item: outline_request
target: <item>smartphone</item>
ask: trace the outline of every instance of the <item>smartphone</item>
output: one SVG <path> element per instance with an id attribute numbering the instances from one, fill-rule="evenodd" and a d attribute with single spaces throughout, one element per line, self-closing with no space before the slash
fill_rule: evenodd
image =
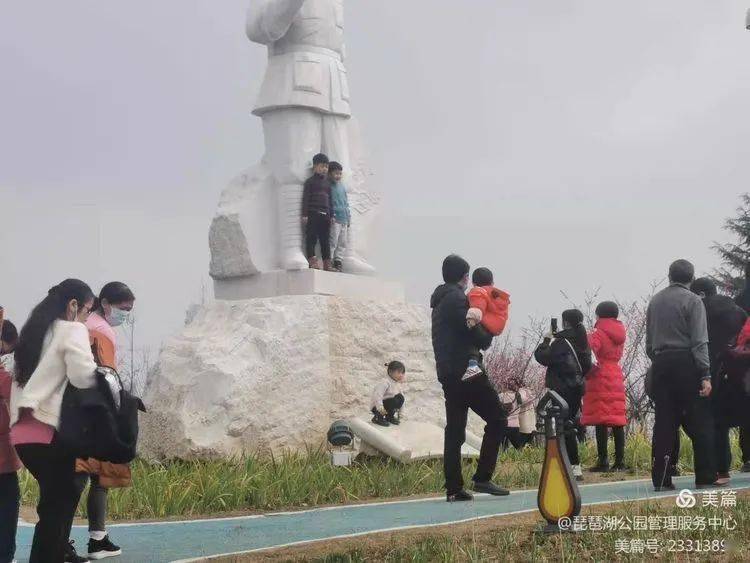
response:
<path id="1" fill-rule="evenodd" d="M 552 318 L 551 321 L 551 331 L 554 335 L 555 334 L 558 332 L 558 319 L 556 318 Z"/>

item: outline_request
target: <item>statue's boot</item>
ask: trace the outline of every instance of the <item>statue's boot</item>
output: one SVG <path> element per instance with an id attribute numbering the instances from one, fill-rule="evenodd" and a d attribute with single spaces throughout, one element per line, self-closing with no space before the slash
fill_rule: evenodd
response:
<path id="1" fill-rule="evenodd" d="M 286 184 L 279 187 L 278 202 L 278 207 L 280 234 L 280 267 L 285 270 L 299 270 L 308 268 L 309 264 L 302 250 L 303 242 L 303 233 L 301 225 L 301 211 L 303 186 L 298 184 Z"/>
<path id="2" fill-rule="evenodd" d="M 373 276 L 377 274 L 376 269 L 355 252 L 355 241 L 353 233 L 353 229 L 349 228 L 348 233 L 347 248 L 344 255 L 342 263 L 342 272 L 357 275 Z"/>
<path id="3" fill-rule="evenodd" d="M 372 276 L 376 275 L 376 269 L 362 258 L 354 253 L 351 254 L 343 258 L 342 271 L 350 274 Z"/>

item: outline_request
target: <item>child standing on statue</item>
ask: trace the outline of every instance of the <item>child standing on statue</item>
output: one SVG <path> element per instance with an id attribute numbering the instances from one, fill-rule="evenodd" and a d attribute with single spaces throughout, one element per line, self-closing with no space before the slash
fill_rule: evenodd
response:
<path id="1" fill-rule="evenodd" d="M 386 365 L 387 373 L 385 378 L 375 386 L 372 396 L 371 403 L 371 411 L 374 415 L 372 421 L 374 423 L 381 426 L 400 425 L 400 416 L 405 400 L 402 391 L 402 385 L 405 379 L 405 365 L 399 361 L 392 361 Z"/>
<path id="2" fill-rule="evenodd" d="M 306 254 L 310 268 L 321 269 L 316 253 L 316 244 L 320 243 L 324 270 L 331 270 L 330 229 L 332 218 L 331 195 L 331 187 L 328 172 L 329 158 L 322 153 L 314 156 L 313 161 L 313 174 L 304 184 L 302 203 L 302 223 L 305 230 Z"/>
<path id="3" fill-rule="evenodd" d="M 493 273 L 490 269 L 482 267 L 475 270 L 472 277 L 472 282 L 474 286 L 468 294 L 469 308 L 467 315 L 467 325 L 470 329 L 481 323 L 482 327 L 495 337 L 503 332 L 508 319 L 510 301 L 508 293 L 494 287 Z M 467 369 L 461 380 L 467 380 L 483 372 L 479 364 L 480 352 L 476 348 L 471 355 Z"/>
<path id="4" fill-rule="evenodd" d="M 333 216 L 330 233 L 331 241 L 331 251 L 333 258 L 333 269 L 341 273 L 343 266 L 343 260 L 348 246 L 349 232 L 351 224 L 351 216 L 347 192 L 345 184 L 341 181 L 343 174 L 343 168 L 340 163 L 333 161 L 329 163 L 328 171 L 331 184 L 331 200 Z"/>

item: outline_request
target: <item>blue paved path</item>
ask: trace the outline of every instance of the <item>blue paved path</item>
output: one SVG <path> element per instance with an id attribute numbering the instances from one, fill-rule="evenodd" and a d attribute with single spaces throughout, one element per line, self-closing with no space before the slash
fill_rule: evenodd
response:
<path id="1" fill-rule="evenodd" d="M 403 528 L 430 526 L 453 523 L 519 512 L 536 510 L 536 490 L 516 491 L 508 497 L 477 496 L 474 502 L 449 504 L 444 498 L 345 506 L 235 518 L 163 523 L 113 525 L 109 527 L 112 538 L 125 549 L 122 557 L 109 560 L 113 562 L 167 562 L 195 557 L 246 551 L 322 539 Z M 649 481 L 619 481 L 610 483 L 583 485 L 581 492 L 584 506 L 592 504 L 672 496 L 676 493 L 654 493 Z M 19 562 L 27 559 L 33 529 L 27 525 L 19 529 Z M 733 474 L 731 489 L 750 489 L 750 474 Z M 84 549 L 87 539 L 86 528 L 76 526 L 72 535 L 79 546 Z M 675 479 L 676 488 L 690 488 L 693 484 L 692 475 Z"/>

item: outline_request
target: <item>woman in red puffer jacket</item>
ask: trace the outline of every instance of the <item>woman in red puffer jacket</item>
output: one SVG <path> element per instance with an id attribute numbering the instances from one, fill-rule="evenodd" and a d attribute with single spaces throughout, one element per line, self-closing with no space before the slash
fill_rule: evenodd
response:
<path id="1" fill-rule="evenodd" d="M 624 376 L 619 363 L 623 355 L 626 338 L 626 327 L 617 319 L 620 310 L 615 302 L 601 302 L 595 310 L 597 317 L 594 331 L 589 335 L 589 342 L 598 362 L 586 377 L 581 424 L 596 426 L 598 463 L 590 470 L 596 472 L 625 470 L 624 457 L 626 414 L 626 402 Z M 610 468 L 607 452 L 608 428 L 612 428 L 615 444 L 615 464 Z"/>

